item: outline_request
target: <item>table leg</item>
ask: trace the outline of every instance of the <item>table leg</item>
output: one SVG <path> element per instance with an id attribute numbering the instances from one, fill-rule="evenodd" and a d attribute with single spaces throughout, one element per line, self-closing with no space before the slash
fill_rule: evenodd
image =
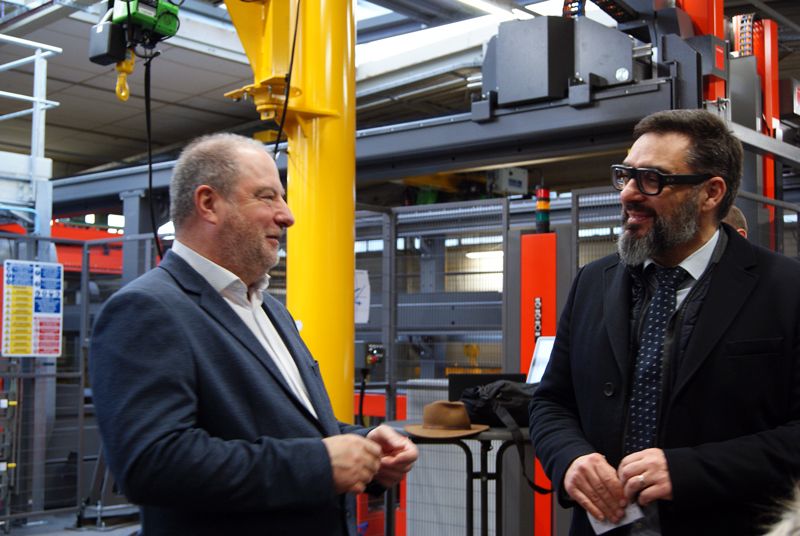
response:
<path id="1" fill-rule="evenodd" d="M 473 515 L 474 509 L 473 492 L 474 494 L 473 480 L 475 477 L 473 469 L 472 450 L 461 440 L 457 440 L 454 444 L 460 447 L 465 452 L 466 474 L 466 536 L 474 536 L 474 528 Z"/>
<path id="2" fill-rule="evenodd" d="M 506 441 L 501 444 L 496 454 L 495 469 L 495 489 L 496 511 L 496 527 L 495 536 L 502 536 L 503 532 L 502 523 L 503 516 L 502 493 L 503 486 L 502 483 L 503 460 L 506 449 L 514 443 Z"/>
<path id="3" fill-rule="evenodd" d="M 481 490 L 481 536 L 488 536 L 489 532 L 488 521 L 488 483 L 489 477 L 488 468 L 488 451 L 491 450 L 491 441 L 480 441 L 480 468 Z"/>

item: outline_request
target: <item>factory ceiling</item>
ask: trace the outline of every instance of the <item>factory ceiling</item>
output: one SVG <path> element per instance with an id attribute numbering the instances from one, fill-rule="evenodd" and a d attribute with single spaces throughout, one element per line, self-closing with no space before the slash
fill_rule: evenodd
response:
<path id="1" fill-rule="evenodd" d="M 357 122 L 360 129 L 469 111 L 471 102 L 480 95 L 483 44 L 496 30 L 497 21 L 487 21 L 480 11 L 456 0 L 373 0 L 366 8 L 375 9 L 378 15 L 358 21 Z M 87 49 L 90 26 L 99 20 L 103 7 L 85 0 L 0 0 L 0 33 L 63 48 L 63 53 L 48 60 L 47 97 L 61 104 L 47 112 L 45 155 L 54 160 L 54 177 L 141 163 L 146 155 L 143 81 L 144 69 L 140 62 L 129 79 L 132 97 L 125 103 L 115 97 L 116 74 L 112 66 L 104 67 L 89 62 Z M 225 130 L 249 134 L 272 127 L 259 121 L 251 103 L 230 101 L 222 95 L 252 82 L 252 73 L 226 12 L 217 6 L 197 0 L 185 0 L 181 10 L 181 27 L 177 36 L 159 45 L 160 56 L 152 62 L 153 147 L 156 160 L 172 160 L 187 140 L 199 134 Z M 752 13 L 778 21 L 781 78 L 800 78 L 800 3 L 795 0 L 725 0 L 725 15 Z M 460 21 L 449 41 L 435 41 L 413 48 L 404 48 L 388 60 L 363 59 L 386 38 Z M 580 177 L 605 176 L 603 169 L 619 155 L 595 155 L 587 159 L 564 159 L 544 163 L 536 170 L 543 175 L 562 178 L 563 186 L 581 185 Z M 0 122 L 0 150 L 26 153 L 30 144 L 30 119 L 22 118 Z M 31 95 L 32 69 L 28 66 L 0 73 L 0 90 Z M 0 45 L 0 64 L 28 55 L 13 45 Z M 0 98 L 0 115 L 19 109 L 19 103 Z M 533 11 L 546 4 L 530 5 Z"/>

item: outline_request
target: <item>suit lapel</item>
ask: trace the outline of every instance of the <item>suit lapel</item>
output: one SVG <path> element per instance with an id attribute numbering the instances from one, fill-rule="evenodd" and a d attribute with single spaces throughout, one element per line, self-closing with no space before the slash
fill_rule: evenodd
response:
<path id="1" fill-rule="evenodd" d="M 159 266 L 168 271 L 189 296 L 195 300 L 197 304 L 222 326 L 254 356 L 274 378 L 297 407 L 302 412 L 319 427 L 320 424 L 298 399 L 286 382 L 283 375 L 256 337 L 233 310 L 215 290 L 208 284 L 206 280 L 177 255 L 169 251 Z M 303 380 L 308 384 L 304 375 Z M 290 353 L 294 349 L 290 346 Z"/>
<path id="2" fill-rule="evenodd" d="M 309 398 L 317 414 L 319 420 L 326 429 L 326 433 L 333 434 L 338 433 L 338 425 L 334 417 L 317 362 L 313 358 L 299 335 L 290 316 L 279 309 L 279 305 L 270 296 L 265 293 L 263 304 L 265 311 L 289 350 L 290 354 L 294 360 L 308 392 Z"/>
<path id="3" fill-rule="evenodd" d="M 621 377 L 626 378 L 630 362 L 629 347 L 630 294 L 631 290 L 630 275 L 624 263 L 618 262 L 617 264 L 606 269 L 604 275 L 603 313 L 606 327 L 614 356 L 620 371 Z"/>
<path id="4" fill-rule="evenodd" d="M 696 324 L 693 329 L 677 378 L 672 396 L 673 400 L 687 384 L 703 363 L 735 318 L 757 284 L 758 276 L 746 268 L 756 264 L 751 244 L 729 232 L 730 237 L 725 252 L 712 273 L 708 291 L 701 306 Z"/>

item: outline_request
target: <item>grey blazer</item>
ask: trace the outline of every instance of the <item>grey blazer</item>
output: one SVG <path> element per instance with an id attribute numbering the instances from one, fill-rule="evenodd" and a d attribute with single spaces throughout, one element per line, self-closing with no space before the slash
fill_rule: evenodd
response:
<path id="1" fill-rule="evenodd" d="M 264 307 L 297 364 L 318 418 L 313 417 L 293 394 L 270 357 L 242 321 L 207 281 L 176 254 L 168 252 L 160 265 L 123 288 L 105 304 L 95 324 L 90 349 L 90 375 L 97 418 L 110 468 L 128 499 L 142 507 L 144 535 L 297 535 L 302 534 L 355 536 L 354 498 L 335 495 L 329 458 L 321 438 L 347 432 L 366 434 L 366 430 L 336 421 L 316 363 L 303 342 L 287 309 L 265 292 Z"/>

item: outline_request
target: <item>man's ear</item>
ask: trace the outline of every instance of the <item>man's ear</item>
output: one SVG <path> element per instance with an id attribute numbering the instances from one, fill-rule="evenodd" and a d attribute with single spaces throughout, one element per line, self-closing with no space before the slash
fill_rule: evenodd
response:
<path id="1" fill-rule="evenodd" d="M 701 204 L 701 210 L 711 213 L 716 212 L 717 208 L 722 201 L 727 190 L 727 185 L 722 177 L 714 176 L 705 183 L 704 191 L 706 195 Z"/>
<path id="2" fill-rule="evenodd" d="M 219 220 L 219 211 L 222 198 L 216 190 L 210 186 L 206 185 L 200 185 L 195 189 L 194 196 L 195 211 L 199 218 L 211 224 L 216 224 Z"/>

